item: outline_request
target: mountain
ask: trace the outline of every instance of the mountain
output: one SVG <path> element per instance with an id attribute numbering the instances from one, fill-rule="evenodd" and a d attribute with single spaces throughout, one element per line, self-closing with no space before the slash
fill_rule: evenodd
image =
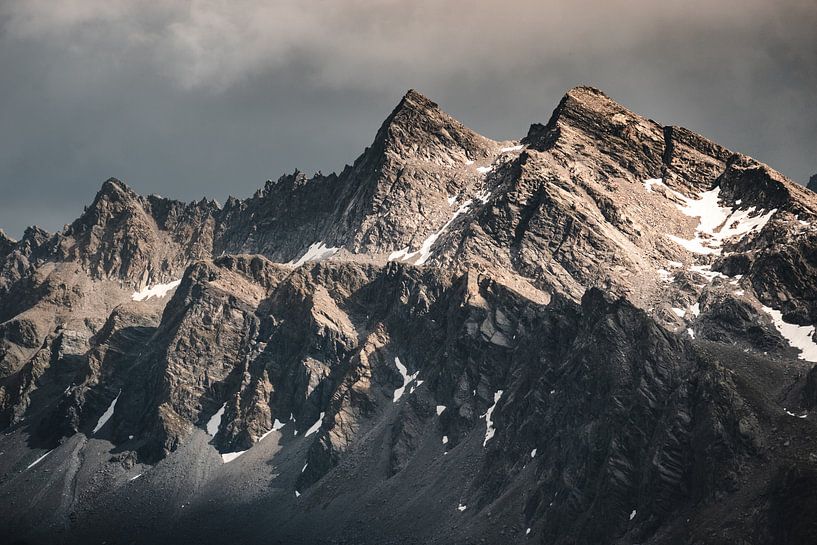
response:
<path id="1" fill-rule="evenodd" d="M 498 142 L 474 133 L 415 90 L 407 93 L 379 129 L 370 147 L 338 174 L 308 176 L 298 171 L 267 183 L 250 198 L 184 203 L 156 196 L 140 197 L 120 180 L 108 179 L 82 215 L 58 234 L 31 227 L 18 242 L 0 234 L 0 535 L 20 543 L 320 543 L 793 544 L 817 542 L 817 424 L 813 412 L 817 404 L 817 196 L 769 167 L 679 126 L 662 126 L 627 109 L 596 89 L 580 87 L 568 91 L 546 123 L 535 123 L 520 140 Z"/>
<path id="2" fill-rule="evenodd" d="M 817 192 L 817 174 L 811 176 L 807 185 L 807 188 L 812 190 L 813 191 Z"/>

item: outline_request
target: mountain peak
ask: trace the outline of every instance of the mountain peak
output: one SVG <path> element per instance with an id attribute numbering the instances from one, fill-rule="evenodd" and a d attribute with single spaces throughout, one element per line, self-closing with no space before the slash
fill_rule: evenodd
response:
<path id="1" fill-rule="evenodd" d="M 532 124 L 523 142 L 535 149 L 543 150 L 549 148 L 559 136 L 561 127 L 565 125 L 575 126 L 598 127 L 599 122 L 605 123 L 613 118 L 626 121 L 628 117 L 639 117 L 634 114 L 612 99 L 602 91 L 592 86 L 582 85 L 569 89 L 563 96 L 545 125 L 538 123 Z"/>
<path id="2" fill-rule="evenodd" d="M 594 123 L 604 122 L 622 125 L 632 122 L 643 121 L 642 117 L 636 114 L 611 98 L 601 90 L 590 86 L 578 86 L 571 89 L 564 95 L 548 123 L 548 128 L 560 122 L 577 125 L 584 125 L 589 122 Z"/>
<path id="3" fill-rule="evenodd" d="M 807 188 L 815 192 L 817 192 L 817 173 L 810 177 L 809 181 L 807 184 Z"/>
<path id="4" fill-rule="evenodd" d="M 21 242 L 23 243 L 27 243 L 34 247 L 39 246 L 45 242 L 51 235 L 49 232 L 36 225 L 34 226 L 30 226 L 25 229 Z"/>
<path id="5" fill-rule="evenodd" d="M 137 197 L 136 193 L 126 184 L 117 178 L 111 177 L 104 182 L 97 194 L 97 200 L 101 197 L 109 197 L 120 196 Z"/>
<path id="6" fill-rule="evenodd" d="M 523 142 L 533 149 L 540 151 L 556 150 L 560 154 L 576 158 L 576 150 L 584 150 L 579 153 L 585 157 L 608 158 L 612 163 L 608 165 L 623 176 L 632 175 L 641 179 L 661 176 L 665 146 L 664 128 L 656 122 L 636 114 L 614 100 L 598 89 L 588 86 L 577 86 L 568 91 L 555 109 L 546 125 L 533 124 Z"/>
<path id="7" fill-rule="evenodd" d="M 440 110 L 437 103 L 434 102 L 414 89 L 409 89 L 405 94 L 391 113 L 386 119 L 381 129 L 397 126 L 409 129 L 427 124 L 435 119 L 449 121 L 456 121 Z"/>
<path id="8" fill-rule="evenodd" d="M 11 243 L 12 243 L 16 241 L 10 237 L 6 234 L 2 228 L 0 228 L 0 243 L 7 241 Z"/>
<path id="9" fill-rule="evenodd" d="M 437 109 L 439 105 L 415 89 L 409 89 L 403 96 L 395 110 L 398 111 L 407 108 L 420 111 L 428 109 Z"/>
<path id="10" fill-rule="evenodd" d="M 605 93 L 600 89 L 587 85 L 580 85 L 572 88 L 567 91 L 564 96 L 579 101 L 591 101 L 597 99 L 601 99 L 615 102 Z"/>
<path id="11" fill-rule="evenodd" d="M 122 181 L 112 177 L 106 180 L 102 185 L 91 204 L 87 206 L 84 212 L 71 226 L 70 232 L 82 232 L 88 229 L 91 225 L 105 223 L 112 217 L 117 216 L 124 208 L 131 209 L 133 201 L 138 201 L 139 196 Z"/>
<path id="12" fill-rule="evenodd" d="M 36 225 L 34 225 L 26 228 L 23 235 L 23 240 L 30 239 L 37 237 L 46 237 L 50 236 L 50 233 L 44 229 Z"/>
<path id="13" fill-rule="evenodd" d="M 4 231 L 0 228 L 0 260 L 7 255 L 15 245 L 15 241 L 6 235 Z"/>
<path id="14" fill-rule="evenodd" d="M 401 156 L 413 155 L 419 152 L 426 155 L 431 153 L 430 149 L 446 150 L 459 149 L 468 155 L 477 154 L 490 141 L 465 126 L 453 117 L 439 108 L 438 104 L 414 89 L 409 89 L 380 127 L 371 148 L 377 154 L 387 149 Z"/>

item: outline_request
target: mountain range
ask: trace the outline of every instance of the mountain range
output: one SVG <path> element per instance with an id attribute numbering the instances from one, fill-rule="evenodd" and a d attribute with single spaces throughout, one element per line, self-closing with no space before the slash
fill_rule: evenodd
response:
<path id="1" fill-rule="evenodd" d="M 407 92 L 362 154 L 338 174 L 308 176 L 298 171 L 267 183 L 250 198 L 185 202 L 137 194 L 118 179 L 109 179 L 79 217 L 58 234 L 30 227 L 18 242 L 0 233 L 0 531 L 12 543 L 44 543 L 519 544 L 817 544 L 817 342 L 817 195 L 767 166 L 680 126 L 665 126 L 634 113 L 593 87 L 568 90 L 546 123 L 534 123 L 519 140 L 495 141 L 470 130 L 414 89 Z"/>

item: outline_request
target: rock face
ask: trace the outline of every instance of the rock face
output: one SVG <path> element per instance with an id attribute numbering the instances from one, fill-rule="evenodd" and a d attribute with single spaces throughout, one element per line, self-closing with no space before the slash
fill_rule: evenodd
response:
<path id="1" fill-rule="evenodd" d="M 813 191 L 817 192 L 817 174 L 811 176 L 807 185 L 807 188 L 812 190 Z"/>
<path id="2" fill-rule="evenodd" d="M 768 167 L 679 126 L 664 126 L 630 111 L 594 88 L 580 87 L 567 92 L 546 124 L 534 124 L 519 141 L 496 142 L 469 130 L 415 90 L 406 94 L 359 158 L 337 175 L 285 175 L 248 198 L 188 203 L 137 195 L 121 181 L 109 179 L 81 216 L 59 234 L 30 227 L 19 242 L 0 234 L 0 496 L 4 507 L 0 535 L 26 542 L 221 543 L 226 532 L 245 543 L 645 543 L 817 543 L 812 507 L 817 506 L 817 430 L 812 412 L 817 404 L 817 196 Z"/>

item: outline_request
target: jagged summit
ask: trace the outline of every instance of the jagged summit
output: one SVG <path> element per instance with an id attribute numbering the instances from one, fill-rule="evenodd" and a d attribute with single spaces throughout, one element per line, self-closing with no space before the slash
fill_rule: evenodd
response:
<path id="1" fill-rule="evenodd" d="M 8 237 L 2 229 L 0 229 L 0 259 L 6 256 L 13 248 L 16 242 L 15 240 Z"/>
<path id="2" fill-rule="evenodd" d="M 112 177 L 104 181 L 97 192 L 93 200 L 87 209 L 92 209 L 99 206 L 104 202 L 109 203 L 117 202 L 119 203 L 129 201 L 138 201 L 140 197 L 135 191 L 124 182 L 116 178 Z"/>
<path id="3" fill-rule="evenodd" d="M 431 158 L 435 153 L 444 152 L 448 154 L 462 154 L 469 157 L 480 155 L 485 147 L 489 145 L 489 140 L 473 131 L 439 108 L 438 104 L 411 88 L 403 97 L 381 126 L 371 147 L 374 153 L 393 153 L 405 157 L 411 154 L 421 157 Z"/>
<path id="4" fill-rule="evenodd" d="M 108 194 L 123 193 L 130 194 L 134 193 L 128 185 L 122 181 L 114 177 L 112 177 L 104 181 L 98 194 L 106 195 Z"/>
<path id="5" fill-rule="evenodd" d="M 554 132 L 558 131 L 560 124 L 567 124 L 576 123 L 584 125 L 610 118 L 611 122 L 614 116 L 618 115 L 621 121 L 637 116 L 612 99 L 602 91 L 594 87 L 588 86 L 576 86 L 565 93 L 552 113 L 546 124 L 535 123 L 531 127 L 526 138 L 527 144 L 540 150 L 546 148 L 556 136 Z"/>
<path id="6" fill-rule="evenodd" d="M 33 241 L 41 242 L 49 238 L 52 235 L 48 231 L 38 226 L 34 225 L 26 228 L 20 241 L 20 242 Z"/>
<path id="7" fill-rule="evenodd" d="M 112 219 L 119 219 L 127 209 L 130 215 L 138 214 L 142 209 L 139 195 L 123 182 L 115 178 L 108 178 L 101 186 L 94 199 L 81 216 L 72 225 L 72 232 L 85 231 L 93 225 L 103 226 L 108 221 Z"/>
<path id="8" fill-rule="evenodd" d="M 16 241 L 7 235 L 6 234 L 3 229 L 0 229 L 0 241 L 2 241 L 2 243 L 8 243 L 12 244 Z"/>
<path id="9" fill-rule="evenodd" d="M 438 109 L 438 104 L 427 97 L 415 89 L 409 89 L 403 96 L 395 109 L 395 112 L 405 109 L 411 109 L 420 111 Z"/>

